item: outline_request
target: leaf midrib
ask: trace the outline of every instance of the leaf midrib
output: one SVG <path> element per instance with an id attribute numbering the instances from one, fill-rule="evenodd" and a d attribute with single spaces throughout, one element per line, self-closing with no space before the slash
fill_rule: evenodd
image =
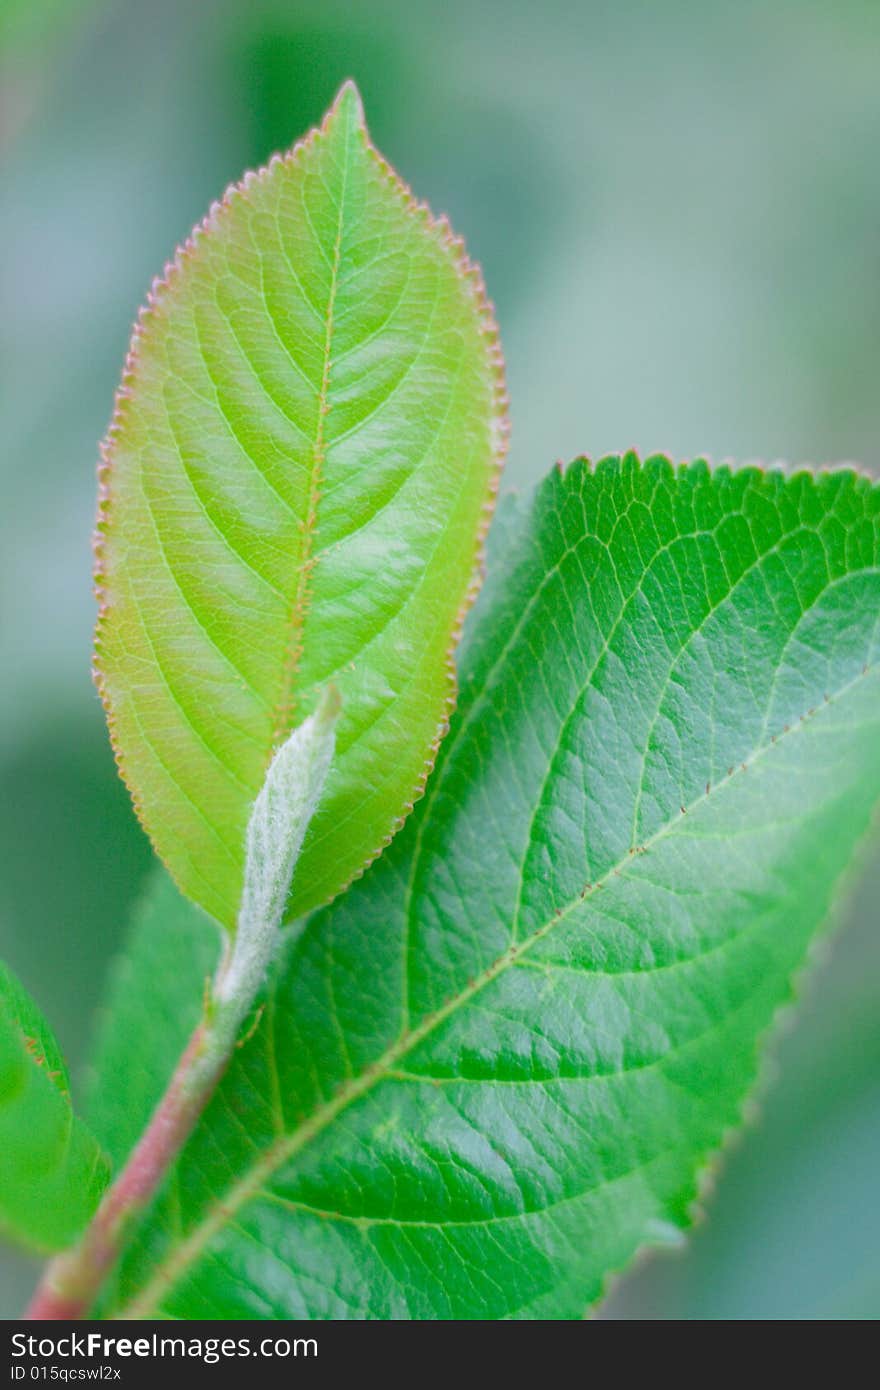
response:
<path id="1" fill-rule="evenodd" d="M 181 1244 L 160 1265 L 142 1291 L 115 1316 L 122 1318 L 147 1317 L 211 1240 L 251 1198 L 255 1197 L 275 1172 L 327 1129 L 340 1114 L 388 1077 L 397 1063 L 458 1011 L 545 938 L 576 909 L 607 885 L 632 859 L 628 852 L 585 890 L 561 908 L 523 940 L 513 944 L 460 991 L 416 1027 L 397 1038 L 391 1046 L 294 1131 L 274 1142 Z M 878 663 L 868 664 L 819 706 L 758 747 L 708 793 L 704 791 L 645 840 L 641 848 L 646 850 L 664 839 L 711 795 L 715 797 L 763 758 L 841 701 L 863 680 L 878 670 Z"/>
<path id="2" fill-rule="evenodd" d="M 329 406 L 330 376 L 335 304 L 338 285 L 350 156 L 351 135 L 347 132 L 337 219 L 337 230 L 330 266 L 330 283 L 326 313 L 321 386 L 318 395 L 316 432 L 309 478 L 307 507 L 298 562 L 297 579 L 288 622 L 288 633 L 281 685 L 273 725 L 271 746 L 267 751 L 267 762 L 278 743 L 290 732 L 295 702 L 294 686 L 303 651 L 303 633 L 308 606 L 311 574 L 319 556 L 313 551 L 321 483 L 326 456 L 325 421 Z M 320 240 L 315 233 L 318 246 Z"/>

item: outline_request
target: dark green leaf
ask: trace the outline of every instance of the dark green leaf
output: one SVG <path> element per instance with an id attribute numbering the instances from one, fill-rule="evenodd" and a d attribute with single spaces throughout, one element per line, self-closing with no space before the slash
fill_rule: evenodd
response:
<path id="1" fill-rule="evenodd" d="M 711 1158 L 741 1116 L 759 1069 L 759 1043 L 786 1001 L 880 796 L 880 489 L 850 471 L 818 475 L 673 466 L 627 457 L 553 473 L 532 498 L 508 509 L 496 535 L 495 560 L 463 660 L 461 704 L 427 795 L 413 821 L 361 883 L 310 922 L 271 980 L 259 1029 L 240 1054 L 122 1270 L 112 1307 L 174 1317 L 579 1317 L 642 1244 L 675 1238 L 688 1221 Z M 105 1068 L 150 1043 L 130 1022 L 131 996 L 121 993 L 105 1047 Z M 191 910 L 180 903 L 162 927 L 190 941 L 203 930 Z"/>
<path id="2" fill-rule="evenodd" d="M 20 1242 L 46 1252 L 63 1248 L 73 1241 L 94 1211 L 110 1172 L 94 1138 L 74 1115 L 71 1107 L 67 1074 L 58 1046 L 45 1020 L 17 979 L 0 963 L 0 1232 Z"/>

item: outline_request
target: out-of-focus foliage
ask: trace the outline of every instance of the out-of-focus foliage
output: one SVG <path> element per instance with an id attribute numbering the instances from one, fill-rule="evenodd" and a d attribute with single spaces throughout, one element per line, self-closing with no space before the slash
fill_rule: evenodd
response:
<path id="1" fill-rule="evenodd" d="M 48 1252 L 64 1249 L 73 1242 L 92 1216 L 109 1176 L 109 1167 L 97 1143 L 71 1107 L 67 1072 L 55 1039 L 42 1014 L 13 974 L 0 962 L 0 1234 L 31 1248 Z"/>
<path id="2" fill-rule="evenodd" d="M 377 143 L 437 210 L 447 210 L 484 266 L 501 322 L 514 409 L 509 481 L 537 478 L 554 458 L 635 446 L 675 453 L 877 461 L 880 436 L 880 186 L 874 157 L 880 136 L 880 8 L 863 0 L 748 0 L 739 6 L 695 6 L 691 0 L 550 0 L 540 8 L 520 0 L 383 0 L 371 5 L 312 0 L 31 3 L 3 6 L 2 259 L 0 270 L 4 500 L 0 524 L 0 950 L 37 996 L 76 1068 L 105 965 L 149 857 L 114 773 L 87 667 L 93 611 L 89 573 L 95 460 L 133 316 L 152 275 L 223 185 L 310 126 L 347 75 L 359 81 Z M 840 938 L 833 975 L 784 1045 L 784 1078 L 768 1093 L 758 1128 L 736 1149 L 704 1230 L 680 1258 L 658 1260 L 616 1298 L 612 1309 L 689 1315 L 801 1313 L 880 1313 L 880 1244 L 871 1236 L 865 1176 L 880 1163 L 877 1073 L 868 1063 L 880 985 L 875 878 L 857 899 L 858 929 Z M 18 1309 L 28 1277 L 5 1265 L 2 1312 Z"/>

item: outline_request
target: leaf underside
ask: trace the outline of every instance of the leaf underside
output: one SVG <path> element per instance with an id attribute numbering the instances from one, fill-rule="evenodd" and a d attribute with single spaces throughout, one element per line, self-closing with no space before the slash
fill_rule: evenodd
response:
<path id="1" fill-rule="evenodd" d="M 16 978 L 0 963 L 0 1233 L 45 1253 L 60 1249 L 72 1242 L 92 1215 L 108 1178 L 108 1166 L 94 1138 L 71 1112 L 67 1073 L 56 1041 L 45 1020 Z"/>
<path id="2" fill-rule="evenodd" d="M 304 927 L 271 980 L 259 1026 L 233 1066 L 119 1272 L 106 1309 L 181 1318 L 579 1318 L 642 1245 L 674 1238 L 689 1221 L 710 1158 L 742 1114 L 759 1069 L 759 1042 L 784 1002 L 880 796 L 880 488 L 850 471 L 788 475 L 623 457 L 553 473 L 532 497 L 501 510 L 488 582 L 462 652 L 462 698 L 427 795 L 404 832 L 360 883 Z M 127 1143 L 144 1116 L 106 1108 L 129 1055 L 149 1053 L 142 982 L 136 999 L 119 990 L 100 1053 L 93 1119 L 106 1142 Z M 199 994 L 199 965 L 179 966 L 184 952 L 204 950 L 203 924 L 168 888 L 133 948 L 160 959 L 171 937 L 178 955 L 174 990 Z M 152 1096 L 164 1086 L 165 1062 L 138 1085 Z"/>
<path id="3" fill-rule="evenodd" d="M 104 455 L 98 537 L 96 669 L 120 766 L 153 843 L 182 890 L 228 928 L 234 924 L 242 886 L 245 826 L 274 748 L 311 712 L 322 687 L 333 681 L 343 699 L 337 758 L 298 868 L 289 911 L 296 916 L 333 897 L 387 843 L 423 786 L 454 695 L 451 651 L 470 598 L 503 446 L 504 393 L 496 331 L 479 276 L 448 229 L 413 199 L 369 143 L 357 92 L 347 84 L 319 131 L 226 195 L 178 255 L 140 316 Z"/>

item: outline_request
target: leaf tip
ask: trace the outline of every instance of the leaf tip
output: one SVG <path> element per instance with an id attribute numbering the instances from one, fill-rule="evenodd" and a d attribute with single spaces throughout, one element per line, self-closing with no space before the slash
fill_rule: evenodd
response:
<path id="1" fill-rule="evenodd" d="M 366 129 L 366 123 L 363 102 L 358 88 L 353 78 L 349 78 L 344 81 L 337 94 L 328 113 L 327 119 L 328 123 L 337 118 L 344 118 L 349 124 L 362 129 Z"/>

